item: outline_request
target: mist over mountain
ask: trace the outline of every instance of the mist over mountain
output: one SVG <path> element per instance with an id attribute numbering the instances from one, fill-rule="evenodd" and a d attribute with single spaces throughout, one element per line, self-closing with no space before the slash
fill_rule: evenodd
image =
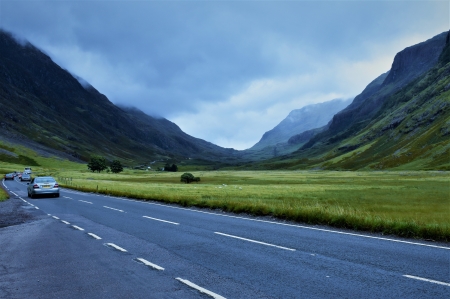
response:
<path id="1" fill-rule="evenodd" d="M 424 42 L 407 48 L 396 55 L 390 71 L 381 75 L 369 84 L 359 96 L 346 108 L 335 115 L 329 125 L 318 130 L 304 132 L 304 140 L 311 138 L 299 150 L 291 154 L 260 163 L 259 167 L 274 169 L 281 168 L 357 169 L 384 169 L 388 168 L 407 169 L 450 169 L 450 32 L 444 32 Z"/>
<path id="2" fill-rule="evenodd" d="M 333 115 L 340 111 L 349 105 L 352 99 L 335 99 L 333 100 L 316 104 L 308 105 L 302 108 L 291 111 L 287 117 L 271 130 L 264 133 L 260 141 L 250 148 L 250 150 L 256 150 L 279 143 L 287 142 L 292 136 L 305 132 L 305 131 L 321 127 L 325 125 L 332 119 Z"/>
<path id="3" fill-rule="evenodd" d="M 93 154 L 103 155 L 110 159 L 118 158 L 130 160 L 149 160 L 161 157 L 196 157 L 207 160 L 219 160 L 228 158 L 238 152 L 231 149 L 225 149 L 200 139 L 185 134 L 178 126 L 163 118 L 158 119 L 147 115 L 137 109 L 119 107 L 110 102 L 106 97 L 85 81 L 71 74 L 54 63 L 50 57 L 29 43 L 23 42 L 19 43 L 9 33 L 0 30 L 0 136 L 4 139 L 29 146 L 32 144 L 44 152 L 63 157 L 70 157 L 76 160 L 87 160 Z"/>
<path id="4" fill-rule="evenodd" d="M 249 150 L 241 151 L 224 148 L 186 134 L 175 124 L 163 118 L 152 117 L 135 108 L 115 105 L 88 83 L 58 66 L 46 54 L 27 42 L 18 42 L 8 33 L 0 30 L 0 139 L 26 146 L 44 155 L 53 155 L 78 161 L 86 161 L 93 154 L 104 155 L 108 160 L 117 158 L 127 161 L 145 161 L 164 158 L 188 159 L 195 158 L 208 161 L 268 169 L 302 169 L 306 168 L 329 169 L 450 169 L 450 50 L 450 32 L 445 32 L 419 44 L 406 48 L 395 56 L 390 70 L 374 79 L 353 101 L 335 100 L 294 110 L 275 128 L 265 133 L 259 142 Z M 261 161 L 246 165 L 246 161 Z"/>

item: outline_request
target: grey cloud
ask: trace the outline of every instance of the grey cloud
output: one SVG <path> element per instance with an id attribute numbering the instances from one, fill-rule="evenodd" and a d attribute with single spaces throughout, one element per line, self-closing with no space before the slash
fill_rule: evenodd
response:
<path id="1" fill-rule="evenodd" d="M 307 75 L 316 78 L 304 85 L 292 86 L 270 99 L 262 98 L 253 107 L 255 111 L 264 111 L 283 101 L 313 93 L 342 93 L 342 83 L 335 80 L 338 69 L 329 66 L 340 60 L 349 62 L 367 60 L 373 45 L 386 44 L 411 33 L 432 36 L 448 25 L 449 2 L 361 1 L 131 1 L 13 1 L 0 0 L 0 27 L 17 34 L 58 57 L 53 57 L 63 67 L 85 79 L 114 102 L 135 106 L 148 113 L 169 117 L 183 114 L 198 113 L 204 103 L 227 102 L 231 97 L 244 91 L 253 82 L 268 80 L 282 81 Z M 63 55 L 66 50 L 74 50 L 78 55 Z M 92 55 L 90 67 L 81 68 Z"/>

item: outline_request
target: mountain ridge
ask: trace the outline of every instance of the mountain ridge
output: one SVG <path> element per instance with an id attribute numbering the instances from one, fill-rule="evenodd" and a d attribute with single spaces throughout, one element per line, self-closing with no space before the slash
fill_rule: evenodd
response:
<path id="1" fill-rule="evenodd" d="M 347 106 L 351 101 L 351 99 L 335 99 L 326 102 L 308 105 L 298 109 L 292 110 L 285 119 L 284 119 L 272 129 L 264 133 L 261 139 L 253 146 L 248 150 L 259 150 L 268 146 L 273 146 L 279 143 L 285 143 L 293 136 L 304 132 L 313 129 L 326 125 L 331 120 L 333 115 Z"/>
<path id="2" fill-rule="evenodd" d="M 406 169 L 429 170 L 450 170 L 450 31 L 438 35 L 427 41 L 439 39 L 441 44 L 431 56 L 433 63 L 426 71 L 420 65 L 414 74 L 406 73 L 405 77 L 397 78 L 398 85 L 387 79 L 390 72 L 382 75 L 373 81 L 373 85 L 355 98 L 356 103 L 352 104 L 334 117 L 328 128 L 318 133 L 308 142 L 294 153 L 259 163 L 256 168 L 273 169 L 283 168 L 296 169 L 300 168 L 349 170 L 366 169 Z M 368 113 L 363 118 L 361 114 L 355 116 L 354 112 L 361 113 L 357 108 L 367 105 L 370 109 L 374 103 L 378 103 L 377 107 Z M 416 62 L 421 60 L 416 57 L 411 57 L 409 68 L 413 67 Z M 397 59 L 402 54 L 396 54 Z M 385 79 L 380 83 L 383 75 Z M 427 45 L 425 41 L 421 46 Z"/>
<path id="3" fill-rule="evenodd" d="M 107 97 L 91 86 L 82 86 L 77 78 L 53 62 L 50 57 L 29 43 L 18 43 L 10 33 L 0 30 L 0 118 L 1 134 L 9 139 L 24 142 L 32 141 L 64 157 L 71 156 L 78 160 L 88 160 L 92 154 L 101 154 L 110 159 L 119 158 L 127 160 L 148 160 L 160 157 L 196 157 L 208 160 L 223 160 L 236 155 L 237 151 L 222 148 L 186 134 L 177 126 L 167 120 L 157 120 L 148 115 L 139 117 L 137 112 L 126 111 L 110 102 Z M 137 126 L 135 117 L 139 119 L 142 127 Z"/>

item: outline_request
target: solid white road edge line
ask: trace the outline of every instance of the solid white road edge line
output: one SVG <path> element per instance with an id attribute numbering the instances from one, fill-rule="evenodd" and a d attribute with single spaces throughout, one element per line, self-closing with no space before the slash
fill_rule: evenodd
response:
<path id="1" fill-rule="evenodd" d="M 83 231 L 84 231 L 84 229 L 75 225 L 72 225 L 72 227 L 78 230 Z"/>
<path id="2" fill-rule="evenodd" d="M 210 291 L 199 286 L 189 281 L 178 277 L 178 278 L 175 279 L 189 286 L 190 287 L 195 289 L 202 293 L 206 294 L 216 299 L 226 299 L 226 298 Z"/>
<path id="3" fill-rule="evenodd" d="M 153 268 L 160 271 L 164 271 L 164 268 L 150 262 L 142 258 L 137 258 L 136 260 L 144 264 L 145 265 Z"/>
<path id="4" fill-rule="evenodd" d="M 106 245 L 114 248 L 117 250 L 124 252 L 127 252 L 127 250 L 116 245 L 112 243 L 106 243 Z"/>
<path id="5" fill-rule="evenodd" d="M 179 223 L 177 223 L 173 222 L 160 219 L 147 216 L 142 216 L 145 218 L 146 218 L 158 221 L 172 224 L 177 225 L 179 225 Z"/>
<path id="6" fill-rule="evenodd" d="M 118 211 L 121 212 L 125 212 L 122 210 L 113 208 L 106 206 L 102 206 L 105 208 Z"/>
<path id="7" fill-rule="evenodd" d="M 268 246 L 275 247 L 281 249 L 292 251 L 296 251 L 296 249 L 289 248 L 272 244 L 258 241 L 250 239 L 240 237 L 232 235 L 222 233 L 218 232 L 213 232 L 216 234 L 229 237 L 238 239 L 255 243 Z"/>
<path id="8" fill-rule="evenodd" d="M 200 213 L 231 218 L 239 219 L 258 222 L 293 227 L 305 229 L 325 232 L 360 237 L 394 242 L 406 244 L 422 246 L 434 248 L 450 250 L 450 247 L 447 247 L 421 243 L 399 240 L 381 237 L 378 237 L 360 234 L 344 232 L 326 229 L 324 229 L 299 225 L 283 223 L 279 222 L 248 218 L 236 216 L 220 214 L 215 213 L 196 210 L 187 208 L 177 207 L 170 206 L 162 204 L 147 202 L 142 202 L 146 204 L 161 206 L 168 208 L 184 210 Z M 137 203 L 141 201 L 136 200 Z"/>
<path id="9" fill-rule="evenodd" d="M 441 285 L 448 286 L 450 287 L 450 283 L 447 283 L 439 281 L 428 279 L 420 277 L 409 275 L 402 275 L 405 277 L 418 280 L 424 281 Z"/>
<path id="10" fill-rule="evenodd" d="M 101 239 L 102 238 L 92 233 L 88 233 L 88 235 L 98 240 L 99 240 Z"/>
<path id="11" fill-rule="evenodd" d="M 55 217 L 57 216 L 52 216 L 52 218 L 59 220 L 61 218 Z"/>
<path id="12" fill-rule="evenodd" d="M 61 220 L 62 223 L 66 224 L 70 224 L 70 223 L 64 220 Z"/>
<path id="13" fill-rule="evenodd" d="M 17 194 L 11 191 L 11 193 L 15 195 L 16 197 L 17 195 Z"/>
<path id="14" fill-rule="evenodd" d="M 90 204 L 94 204 L 91 202 L 82 200 L 78 200 L 81 202 L 87 203 Z"/>
<path id="15" fill-rule="evenodd" d="M 422 246 L 441 249 L 450 250 L 450 247 L 439 246 L 435 245 L 414 242 L 392 239 L 388 238 L 371 236 L 367 235 L 352 233 L 338 231 L 305 226 L 278 222 L 264 220 L 258 219 L 254 219 L 236 216 L 219 214 L 215 213 L 202 211 L 186 208 L 170 206 L 167 205 L 137 200 L 128 199 L 129 201 L 133 201 L 153 205 L 155 205 L 168 208 L 184 210 L 200 213 L 232 218 L 272 224 L 299 228 L 319 231 L 338 234 L 347 235 L 358 237 L 380 240 L 413 245 Z M 79 194 L 84 194 L 83 192 Z"/>

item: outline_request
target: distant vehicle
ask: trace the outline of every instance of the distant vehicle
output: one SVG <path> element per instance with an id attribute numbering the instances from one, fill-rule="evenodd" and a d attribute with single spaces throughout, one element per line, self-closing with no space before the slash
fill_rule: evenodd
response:
<path id="1" fill-rule="evenodd" d="M 35 177 L 28 185 L 27 187 L 28 197 L 34 198 L 35 196 L 40 195 L 51 195 L 55 197 L 59 197 L 60 195 L 59 185 L 53 177 Z"/>
<path id="2" fill-rule="evenodd" d="M 25 167 L 24 170 L 23 174 L 24 173 L 31 174 L 32 172 L 31 167 Z"/>
<path id="3" fill-rule="evenodd" d="M 9 173 L 4 175 L 4 180 L 8 180 L 9 179 L 14 180 L 14 174 L 13 173 Z"/>
<path id="4" fill-rule="evenodd" d="M 21 177 L 20 178 L 21 181 L 31 181 L 31 175 L 26 173 L 23 173 Z"/>
<path id="5" fill-rule="evenodd" d="M 22 173 L 18 173 L 18 178 L 20 179 L 22 177 Z"/>

